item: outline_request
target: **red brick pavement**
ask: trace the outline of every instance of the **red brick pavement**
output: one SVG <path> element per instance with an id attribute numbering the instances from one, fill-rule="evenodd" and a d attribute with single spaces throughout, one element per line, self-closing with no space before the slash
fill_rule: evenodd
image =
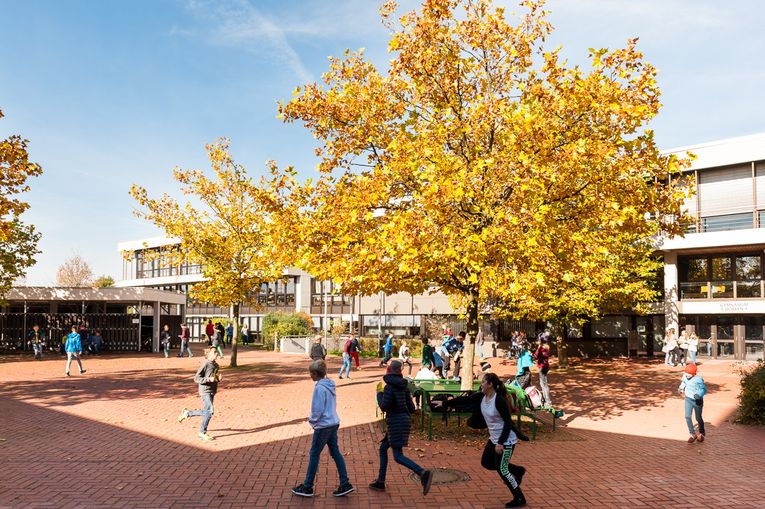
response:
<path id="1" fill-rule="evenodd" d="M 370 361 L 349 380 L 338 381 L 338 411 L 341 417 L 340 442 L 356 492 L 341 500 L 330 496 L 337 483 L 335 467 L 325 452 L 317 478 L 315 499 L 294 498 L 288 489 L 304 479 L 311 431 L 305 420 L 313 386 L 306 373 L 305 358 L 246 350 L 240 354 L 241 369 L 226 369 L 209 431 L 217 440 L 204 444 L 195 439 L 199 420 L 175 421 L 181 407 L 197 408 L 199 401 L 191 377 L 201 358 L 181 359 L 142 354 L 85 358 L 86 375 L 63 378 L 63 362 L 58 356 L 39 362 L 17 358 L 3 359 L 5 386 L 0 398 L 0 507 L 25 508 L 135 508 L 256 507 L 283 508 L 356 507 L 373 509 L 387 507 L 499 508 L 512 497 L 494 474 L 480 469 L 480 448 L 444 440 L 412 440 L 407 454 L 423 465 L 463 469 L 472 478 L 464 483 L 434 487 L 428 498 L 423 498 L 417 485 L 398 464 L 391 463 L 386 494 L 370 492 L 365 485 L 375 478 L 378 463 L 376 448 L 381 435 L 374 414 L 373 393 L 382 371 Z M 712 360 L 699 367 L 710 389 L 705 406 L 708 440 L 703 444 L 687 445 L 681 399 L 675 393 L 681 370 L 654 363 L 617 360 L 585 363 L 567 371 L 552 370 L 550 378 L 557 403 L 567 411 L 562 430 L 518 447 L 514 461 L 529 468 L 523 485 L 530 507 L 762 507 L 765 499 L 765 429 L 730 424 L 738 387 L 734 364 Z M 509 374 L 515 366 L 492 362 L 501 374 Z M 340 369 L 338 359 L 330 360 L 333 375 Z"/>

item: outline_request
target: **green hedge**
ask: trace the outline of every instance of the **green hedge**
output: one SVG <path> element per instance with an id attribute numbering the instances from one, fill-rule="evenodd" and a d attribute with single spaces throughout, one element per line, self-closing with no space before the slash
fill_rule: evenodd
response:
<path id="1" fill-rule="evenodd" d="M 302 336 L 311 334 L 312 330 L 312 324 L 309 317 L 304 313 L 273 312 L 264 316 L 263 320 L 261 333 L 265 347 L 269 349 L 273 349 L 274 343 L 274 334 L 277 333 L 280 337 L 285 336 Z"/>
<path id="2" fill-rule="evenodd" d="M 747 424 L 765 424 L 765 364 L 761 359 L 753 369 L 744 368 L 741 372 L 741 392 L 739 396 L 739 412 L 738 421 Z"/>

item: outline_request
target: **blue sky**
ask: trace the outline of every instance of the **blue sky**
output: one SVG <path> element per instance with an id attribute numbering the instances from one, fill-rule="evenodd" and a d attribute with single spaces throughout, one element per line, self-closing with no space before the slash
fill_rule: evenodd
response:
<path id="1" fill-rule="evenodd" d="M 116 249 L 117 242 L 160 234 L 151 225 L 133 217 L 134 203 L 127 193 L 133 182 L 147 187 L 155 194 L 177 190 L 170 173 L 175 166 L 206 168 L 204 145 L 223 135 L 231 139 L 233 155 L 255 175 L 263 173 L 267 159 L 297 167 L 304 176 L 313 173 L 312 138 L 302 126 L 282 124 L 276 117 L 276 101 L 288 98 L 296 86 L 317 79 L 326 68 L 328 56 L 364 46 L 370 59 L 385 66 L 387 35 L 378 18 L 379 0 L 294 1 L 246 0 L 112 0 L 0 0 L 4 23 L 0 36 L 0 107 L 7 116 L 0 121 L 0 138 L 16 132 L 29 139 L 32 159 L 43 165 L 44 175 L 32 181 L 28 199 L 33 207 L 24 216 L 43 233 L 37 265 L 28 272 L 27 284 L 52 284 L 57 266 L 77 252 L 89 262 L 95 273 L 121 277 L 121 261 Z M 555 30 L 549 47 L 561 44 L 571 63 L 584 63 L 588 47 L 622 47 L 628 37 L 640 36 L 639 47 L 658 69 L 664 108 L 652 125 L 662 149 L 765 131 L 765 103 L 761 91 L 765 82 L 765 29 L 765 3 L 753 1 L 667 0 L 549 0 Z"/>

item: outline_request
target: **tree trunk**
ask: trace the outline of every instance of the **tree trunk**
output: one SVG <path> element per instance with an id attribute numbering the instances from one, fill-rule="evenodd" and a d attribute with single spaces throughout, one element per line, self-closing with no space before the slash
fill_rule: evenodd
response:
<path id="1" fill-rule="evenodd" d="M 460 390 L 465 391 L 472 390 L 473 380 L 473 365 L 475 353 L 474 340 L 477 336 L 479 324 L 478 321 L 478 291 L 471 291 L 468 300 L 466 313 L 467 321 L 467 328 L 463 351 L 461 372 L 460 373 L 461 379 Z"/>
<path id="2" fill-rule="evenodd" d="M 552 320 L 552 332 L 556 342 L 557 348 L 557 353 L 559 366 L 563 368 L 567 368 L 569 363 L 568 360 L 566 330 L 562 321 L 558 320 Z"/>
<path id="3" fill-rule="evenodd" d="M 239 304 L 234 304 L 230 306 L 229 318 L 233 323 L 233 331 L 230 358 L 230 367 L 237 367 L 237 350 L 239 334 L 239 320 L 240 308 Z"/>

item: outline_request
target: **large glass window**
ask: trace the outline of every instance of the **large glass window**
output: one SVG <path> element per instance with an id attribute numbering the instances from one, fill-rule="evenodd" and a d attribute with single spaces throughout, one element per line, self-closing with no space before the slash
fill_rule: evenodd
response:
<path id="1" fill-rule="evenodd" d="M 707 258 L 689 258 L 687 261 L 687 281 L 708 281 L 708 262 Z"/>
<path id="2" fill-rule="evenodd" d="M 731 274 L 731 258 L 726 256 L 727 257 L 713 257 L 711 267 L 712 267 L 711 276 L 712 280 L 719 281 L 729 280 L 732 279 Z"/>
<path id="3" fill-rule="evenodd" d="M 736 279 L 740 281 L 753 280 L 761 279 L 761 257 L 753 255 L 754 256 L 737 256 L 735 259 L 735 265 Z"/>

